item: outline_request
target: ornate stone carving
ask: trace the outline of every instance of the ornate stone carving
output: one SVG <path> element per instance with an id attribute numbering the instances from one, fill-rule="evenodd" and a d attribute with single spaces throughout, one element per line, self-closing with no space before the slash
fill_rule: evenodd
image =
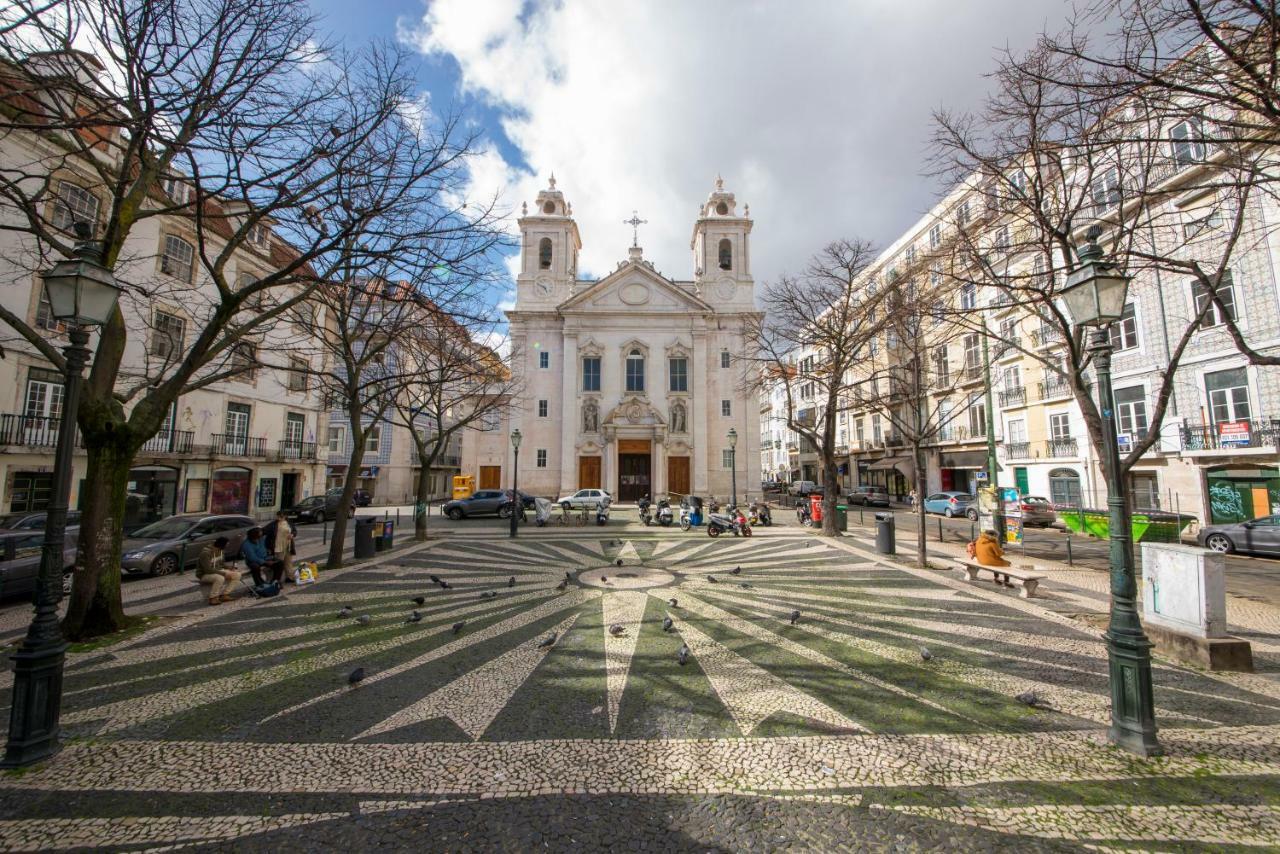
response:
<path id="1" fill-rule="evenodd" d="M 583 405 L 582 415 L 583 433 L 597 433 L 599 430 L 599 411 L 597 401 L 592 398 L 588 398 Z"/>
<path id="2" fill-rule="evenodd" d="M 671 433 L 682 434 L 687 433 L 687 415 L 684 403 L 680 401 L 677 401 L 671 405 L 669 423 Z"/>

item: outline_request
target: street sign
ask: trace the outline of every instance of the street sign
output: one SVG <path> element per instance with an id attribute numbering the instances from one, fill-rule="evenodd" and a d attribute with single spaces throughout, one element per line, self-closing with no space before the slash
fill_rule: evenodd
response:
<path id="1" fill-rule="evenodd" d="M 986 471 L 979 471 L 975 473 L 975 479 L 980 483 L 984 483 L 988 481 L 988 475 Z"/>
<path id="2" fill-rule="evenodd" d="M 1128 454 L 1132 449 L 1132 438 L 1131 434 L 1117 434 L 1117 441 L 1118 449 L 1121 454 Z"/>

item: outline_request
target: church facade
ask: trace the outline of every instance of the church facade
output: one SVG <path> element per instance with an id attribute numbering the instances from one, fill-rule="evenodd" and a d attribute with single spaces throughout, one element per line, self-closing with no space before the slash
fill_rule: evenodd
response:
<path id="1" fill-rule="evenodd" d="M 604 488 L 619 501 L 634 501 L 644 494 L 729 498 L 735 482 L 739 498 L 760 493 L 759 409 L 746 380 L 746 327 L 756 313 L 749 244 L 752 221 L 719 179 L 691 226 L 692 279 L 671 279 L 659 272 L 635 244 L 613 272 L 595 281 L 577 278 L 577 263 L 582 241 L 569 203 L 553 179 L 519 220 L 522 254 L 515 307 L 508 312 L 514 368 L 522 379 L 522 394 L 499 430 L 476 434 L 474 460 L 464 455 L 464 471 L 477 472 L 480 486 L 498 481 L 508 489 L 514 456 L 509 437 L 513 429 L 521 432 L 518 479 L 521 491 L 553 498 L 582 488 Z"/>

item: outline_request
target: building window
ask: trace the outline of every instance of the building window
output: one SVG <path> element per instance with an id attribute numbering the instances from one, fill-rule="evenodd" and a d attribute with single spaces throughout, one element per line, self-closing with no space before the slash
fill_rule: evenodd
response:
<path id="1" fill-rule="evenodd" d="M 727 470 L 730 470 L 734 468 L 734 459 L 735 453 L 733 449 L 722 449 L 722 467 Z"/>
<path id="2" fill-rule="evenodd" d="M 1140 385 L 1114 390 L 1114 397 L 1118 418 L 1119 434 L 1127 434 L 1135 440 L 1140 440 L 1145 437 L 1148 429 L 1148 421 L 1145 400 L 1145 390 Z"/>
<path id="3" fill-rule="evenodd" d="M 1100 213 L 1119 203 L 1121 199 L 1121 192 L 1119 175 L 1117 167 L 1106 167 L 1095 177 L 1090 186 L 1090 192 L 1095 214 Z"/>
<path id="4" fill-rule="evenodd" d="M 192 187 L 179 177 L 171 176 L 163 180 L 162 185 L 165 192 L 176 205 L 186 205 L 190 200 Z"/>
<path id="5" fill-rule="evenodd" d="M 949 369 L 948 348 L 944 345 L 935 348 L 933 354 L 933 360 L 936 377 L 940 384 L 945 384 L 949 374 Z"/>
<path id="6" fill-rule="evenodd" d="M 855 421 L 855 433 L 858 445 L 860 446 L 863 444 L 865 436 L 864 425 L 864 420 L 860 418 Z"/>
<path id="7" fill-rule="evenodd" d="M 674 357 L 669 359 L 669 390 L 672 392 L 688 392 L 687 358 L 682 357 Z"/>
<path id="8" fill-rule="evenodd" d="M 381 424 L 376 424 L 369 427 L 365 437 L 365 448 L 366 452 L 376 453 L 380 450 Z"/>
<path id="9" fill-rule="evenodd" d="M 983 393 L 976 393 L 971 396 L 968 412 L 969 418 L 969 434 L 974 437 L 986 437 L 986 410 L 985 397 Z"/>
<path id="10" fill-rule="evenodd" d="M 995 248 L 1001 252 L 1008 252 L 1011 247 L 1010 231 L 1008 226 L 1001 226 L 997 231 L 995 237 Z"/>
<path id="11" fill-rule="evenodd" d="M 582 391 L 600 391 L 601 385 L 601 359 L 598 357 L 587 357 L 582 360 Z"/>
<path id="12" fill-rule="evenodd" d="M 1109 327 L 1110 342 L 1115 350 L 1123 350 L 1135 348 L 1138 344 L 1135 309 L 1133 303 L 1126 303 L 1120 320 Z"/>
<path id="13" fill-rule="evenodd" d="M 960 298 L 960 308 L 963 310 L 972 310 L 976 308 L 976 286 L 972 283 L 967 283 L 961 287 Z"/>
<path id="14" fill-rule="evenodd" d="M 259 248 L 267 248 L 269 239 L 269 230 L 267 226 L 261 223 L 253 224 L 249 229 L 247 236 L 248 242 Z"/>
<path id="15" fill-rule="evenodd" d="M 1206 373 L 1204 379 L 1212 424 L 1245 420 L 1251 419 L 1251 409 L 1249 399 L 1247 373 L 1245 368 L 1237 368 L 1218 372 Z"/>
<path id="16" fill-rule="evenodd" d="M 929 242 L 930 248 L 935 250 L 940 247 L 942 240 L 941 241 L 942 228 L 941 224 L 934 224 L 929 231 Z"/>
<path id="17" fill-rule="evenodd" d="M 718 259 L 719 269 L 728 271 L 732 269 L 732 246 L 731 242 L 728 238 L 724 238 L 719 241 L 718 248 Z"/>
<path id="18" fill-rule="evenodd" d="M 96 232 L 100 205 L 99 199 L 87 190 L 67 181 L 60 181 L 53 201 L 52 222 L 54 227 L 67 232 L 73 232 L 75 223 L 82 222 L 88 225 L 92 233 Z"/>
<path id="19" fill-rule="evenodd" d="M 539 243 L 539 269 L 548 270 L 552 267 L 552 259 L 553 255 L 552 242 L 549 237 L 543 237 Z"/>
<path id="20" fill-rule="evenodd" d="M 60 374 L 39 368 L 29 369 L 24 415 L 28 418 L 49 419 L 50 423 L 55 423 L 60 419 L 64 390 L 64 379 Z"/>
<path id="21" fill-rule="evenodd" d="M 308 384 L 308 373 L 309 365 L 306 360 L 297 358 L 290 358 L 290 370 L 288 380 L 288 387 L 289 391 L 298 392 L 303 392 L 307 390 Z"/>
<path id="22" fill-rule="evenodd" d="M 1081 489 L 1079 476 L 1075 471 L 1068 469 L 1054 469 L 1049 472 L 1050 494 L 1050 500 L 1055 506 L 1064 507 L 1079 507 L 1081 503 Z"/>
<path id="23" fill-rule="evenodd" d="M 548 400 L 544 399 L 539 399 L 537 405 L 538 417 L 544 418 L 548 417 L 549 411 Z"/>
<path id="24" fill-rule="evenodd" d="M 538 365 L 540 369 L 549 369 L 549 353 L 545 351 L 541 351 L 538 355 Z"/>
<path id="25" fill-rule="evenodd" d="M 966 226 L 969 220 L 970 208 L 969 200 L 965 199 L 959 206 L 957 210 L 956 222 L 958 227 L 962 228 Z"/>
<path id="26" fill-rule="evenodd" d="M 1008 421 L 1007 428 L 1007 441 L 1010 445 L 1023 444 L 1027 443 L 1027 434 L 1025 421 L 1021 419 Z"/>
<path id="27" fill-rule="evenodd" d="M 248 342 L 239 342 L 231 348 L 229 366 L 238 373 L 239 378 L 247 382 L 255 380 L 257 363 L 256 346 Z"/>
<path id="28" fill-rule="evenodd" d="M 345 447 L 345 426 L 339 425 L 330 425 L 328 428 L 328 448 L 331 453 L 340 453 L 344 451 Z"/>
<path id="29" fill-rule="evenodd" d="M 720 367 L 723 369 L 728 369 L 731 365 L 731 357 L 729 351 L 723 349 L 720 354 Z"/>
<path id="30" fill-rule="evenodd" d="M 964 341 L 965 365 L 966 371 L 973 372 L 977 370 L 981 362 L 980 353 L 981 339 L 977 333 L 972 333 L 965 336 Z"/>
<path id="31" fill-rule="evenodd" d="M 1206 149 L 1200 123 L 1196 121 L 1181 121 L 1173 126 L 1170 132 L 1172 157 L 1177 164 L 1181 166 L 1203 162 L 1206 154 Z"/>
<path id="32" fill-rule="evenodd" d="M 1226 310 L 1225 317 L 1215 302 L 1206 309 L 1206 304 L 1210 302 L 1209 295 L 1209 289 L 1199 281 L 1193 281 L 1192 286 L 1197 316 L 1204 312 L 1200 325 L 1202 329 L 1207 329 L 1224 324 L 1227 318 L 1235 322 L 1237 316 L 1235 308 L 1234 289 L 1232 280 L 1229 272 L 1224 272 L 1220 280 L 1217 292 L 1220 302 Z"/>
<path id="33" fill-rule="evenodd" d="M 41 283 L 36 315 L 36 325 L 40 328 L 50 331 L 59 332 L 64 329 L 64 324 L 54 317 L 46 288 Z"/>
<path id="34" fill-rule="evenodd" d="M 183 351 L 184 345 L 185 322 L 181 317 L 164 311 L 156 310 L 154 314 L 154 326 L 150 350 L 151 354 L 165 360 L 176 359 Z"/>
<path id="35" fill-rule="evenodd" d="M 536 454 L 536 468 L 547 468 L 548 453 L 546 449 L 537 449 Z"/>
<path id="36" fill-rule="evenodd" d="M 1221 211 L 1215 210 L 1200 218 L 1190 220 L 1184 224 L 1184 236 L 1188 241 L 1196 238 L 1206 231 L 1220 227 L 1222 223 Z"/>
<path id="37" fill-rule="evenodd" d="M 174 235 L 164 235 L 160 263 L 161 272 L 185 282 L 189 283 L 193 280 L 194 260 L 194 250 L 193 245 L 181 238 Z"/>
<path id="38" fill-rule="evenodd" d="M 1070 423 L 1070 418 L 1068 413 L 1054 413 L 1049 416 L 1049 420 L 1050 436 L 1052 440 L 1059 441 L 1071 439 Z"/>
<path id="39" fill-rule="evenodd" d="M 627 355 L 625 374 L 625 387 L 627 392 L 643 392 L 645 388 L 645 380 L 644 376 L 645 360 L 640 350 L 634 349 Z"/>
<path id="40" fill-rule="evenodd" d="M 721 411 L 722 417 L 731 417 L 732 411 L 732 407 L 731 400 L 726 399 L 721 401 Z"/>
<path id="41" fill-rule="evenodd" d="M 880 414 L 873 414 L 871 419 L 872 427 L 872 439 L 875 444 L 880 444 L 883 440 L 883 434 L 881 418 Z"/>

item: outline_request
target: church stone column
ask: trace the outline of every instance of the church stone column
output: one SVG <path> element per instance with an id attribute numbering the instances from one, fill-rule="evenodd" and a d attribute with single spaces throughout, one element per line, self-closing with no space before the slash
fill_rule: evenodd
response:
<path id="1" fill-rule="evenodd" d="M 613 481 L 614 464 L 613 459 L 616 448 L 616 437 L 611 435 L 605 435 L 602 444 L 601 488 L 610 493 L 614 500 L 618 500 L 618 490 Z"/>
<path id="2" fill-rule="evenodd" d="M 691 468 L 692 489 L 694 494 L 705 498 L 708 493 L 708 456 L 707 415 L 709 404 L 707 382 L 708 373 L 706 331 L 694 330 L 693 335 L 692 385 L 687 416 L 691 422 L 693 441 Z"/>
<path id="3" fill-rule="evenodd" d="M 661 435 L 655 435 L 652 457 L 651 500 L 655 496 L 664 494 L 668 491 L 667 480 L 667 472 L 665 438 Z"/>
<path id="4" fill-rule="evenodd" d="M 560 434 L 561 432 L 560 469 L 561 495 L 577 489 L 577 457 L 575 440 L 582 426 L 582 420 L 577 403 L 579 399 L 577 392 L 579 372 L 577 342 L 577 334 L 565 334 L 563 340 L 562 396 Z"/>

